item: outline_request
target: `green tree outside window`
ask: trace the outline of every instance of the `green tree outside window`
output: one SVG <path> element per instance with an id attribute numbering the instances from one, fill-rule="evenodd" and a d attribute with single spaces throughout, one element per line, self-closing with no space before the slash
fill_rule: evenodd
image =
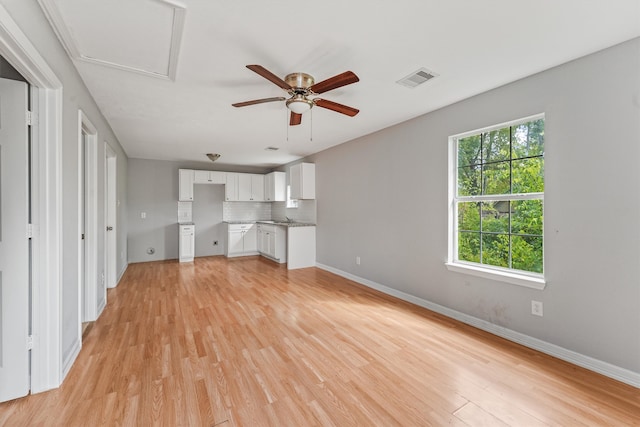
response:
<path id="1" fill-rule="evenodd" d="M 544 119 L 542 118 L 459 138 L 456 142 L 457 159 L 456 190 L 457 226 L 457 260 L 536 273 L 543 273 L 543 204 L 544 182 Z"/>

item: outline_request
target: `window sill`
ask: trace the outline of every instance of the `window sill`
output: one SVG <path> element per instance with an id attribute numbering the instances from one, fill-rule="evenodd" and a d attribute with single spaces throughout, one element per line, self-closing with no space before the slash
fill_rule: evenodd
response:
<path id="1" fill-rule="evenodd" d="M 475 276 L 499 281 L 538 290 L 543 290 L 546 285 L 546 280 L 542 277 L 536 277 L 508 271 L 501 271 L 474 265 L 449 262 L 445 263 L 447 270 Z"/>

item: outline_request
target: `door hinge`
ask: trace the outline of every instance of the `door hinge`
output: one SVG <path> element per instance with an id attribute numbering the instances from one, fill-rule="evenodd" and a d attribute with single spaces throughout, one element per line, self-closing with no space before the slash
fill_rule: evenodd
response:
<path id="1" fill-rule="evenodd" d="M 27 224 L 27 238 L 32 238 L 33 236 L 33 224 Z"/>
<path id="2" fill-rule="evenodd" d="M 32 112 L 27 110 L 26 115 L 27 126 L 33 126 L 35 122 L 35 114 Z"/>
<path id="3" fill-rule="evenodd" d="M 34 344 L 33 337 L 34 336 L 31 335 L 27 336 L 27 342 L 26 340 L 27 346 L 27 350 L 32 350 Z"/>

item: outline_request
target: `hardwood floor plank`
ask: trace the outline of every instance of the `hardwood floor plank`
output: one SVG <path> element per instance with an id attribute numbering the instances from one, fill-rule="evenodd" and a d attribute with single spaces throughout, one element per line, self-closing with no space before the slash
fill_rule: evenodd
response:
<path id="1" fill-rule="evenodd" d="M 640 426 L 640 390 L 505 340 L 315 268 L 292 270 L 259 257 L 228 260 L 222 257 L 204 257 L 186 265 L 168 261 L 130 265 L 118 287 L 108 291 L 108 304 L 100 318 L 87 330 L 82 350 L 63 385 L 59 389 L 0 404 L 0 426 L 134 426 L 141 425 L 192 426 L 412 426 L 543 425 Z"/>
<path id="2" fill-rule="evenodd" d="M 453 414 L 469 425 L 476 427 L 508 427 L 508 425 L 492 414 L 483 410 L 483 409 L 472 402 L 469 402 Z"/>

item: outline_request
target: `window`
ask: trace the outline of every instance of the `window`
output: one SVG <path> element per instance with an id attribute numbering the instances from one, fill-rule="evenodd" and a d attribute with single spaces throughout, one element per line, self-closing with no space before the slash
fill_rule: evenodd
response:
<path id="1" fill-rule="evenodd" d="M 298 208 L 300 202 L 296 199 L 292 199 L 290 196 L 291 190 L 291 186 L 287 184 L 286 191 L 286 208 Z"/>
<path id="2" fill-rule="evenodd" d="M 450 138 L 451 190 L 450 245 L 448 266 L 457 271 L 461 269 L 474 270 L 498 279 L 529 286 L 531 282 L 543 284 L 543 230 L 544 166 L 544 116 L 536 116 L 514 122 L 456 136 Z"/>

